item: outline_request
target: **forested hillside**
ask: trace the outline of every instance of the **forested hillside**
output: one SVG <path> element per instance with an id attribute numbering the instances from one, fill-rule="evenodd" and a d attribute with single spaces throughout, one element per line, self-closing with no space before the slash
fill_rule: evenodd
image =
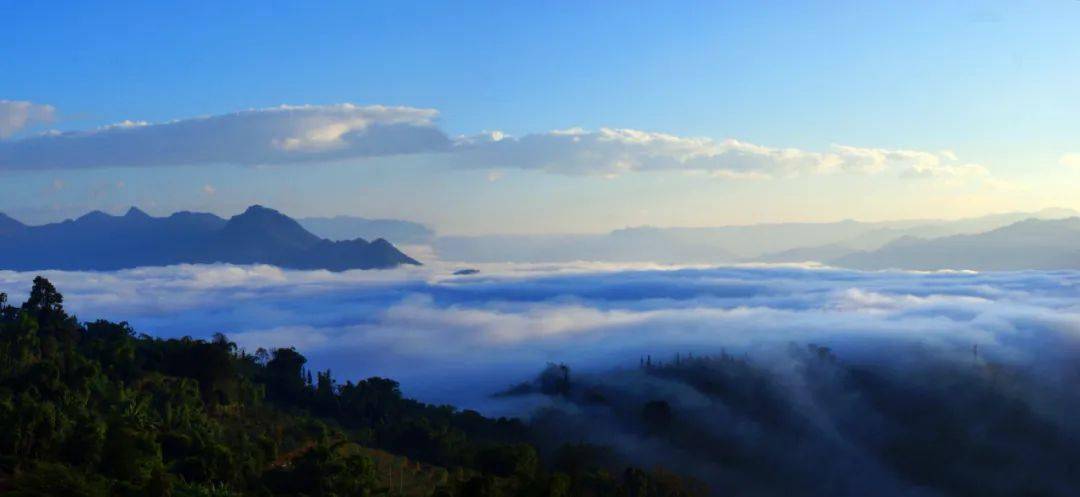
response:
<path id="1" fill-rule="evenodd" d="M 706 493 L 666 471 L 623 468 L 605 461 L 602 448 L 570 444 L 538 455 L 532 428 L 515 419 L 488 419 L 475 412 L 425 404 L 403 397 L 396 382 L 382 377 L 338 384 L 329 371 L 312 373 L 302 355 L 290 348 L 247 353 L 220 334 L 210 341 L 187 338 L 166 340 L 137 334 L 128 324 L 99 321 L 84 324 L 64 311 L 62 295 L 45 279 L 37 278 L 28 301 L 15 307 L 0 293 L 0 493 L 19 496 L 342 496 L 369 495 L 680 496 Z"/>

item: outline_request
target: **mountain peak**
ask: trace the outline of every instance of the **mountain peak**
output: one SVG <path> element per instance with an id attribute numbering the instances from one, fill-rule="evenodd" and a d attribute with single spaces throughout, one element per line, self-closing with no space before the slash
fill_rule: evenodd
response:
<path id="1" fill-rule="evenodd" d="M 96 221 L 114 217 L 100 210 L 94 210 L 77 218 L 76 221 L 82 222 L 89 221 Z"/>
<path id="2" fill-rule="evenodd" d="M 242 213 L 231 218 L 230 221 L 244 222 L 271 223 L 289 227 L 291 229 L 296 229 L 303 230 L 299 223 L 287 215 L 277 210 L 256 204 L 249 207 Z"/>
<path id="3" fill-rule="evenodd" d="M 294 231 L 298 230 L 305 233 L 309 236 L 313 236 L 301 227 L 299 223 L 294 220 L 290 217 L 276 210 L 258 205 L 252 205 L 242 213 L 233 217 L 229 220 L 229 224 L 236 225 L 245 225 L 249 224 L 263 227 L 276 226 L 281 229 L 288 229 Z"/>
<path id="4" fill-rule="evenodd" d="M 26 225 L 15 219 L 3 213 L 0 213 L 0 234 L 16 231 L 26 228 Z"/>
<path id="5" fill-rule="evenodd" d="M 255 204 L 248 207 L 240 216 L 279 216 L 286 217 L 281 212 L 258 204 Z"/>
<path id="6" fill-rule="evenodd" d="M 151 216 L 137 207 L 131 206 L 124 216 L 126 218 L 142 218 L 140 219 L 150 218 Z"/>
<path id="7" fill-rule="evenodd" d="M 303 228 L 298 222 L 276 210 L 257 205 L 253 205 L 240 214 L 229 219 L 224 228 L 226 235 L 232 237 L 236 240 L 246 240 L 246 243 L 265 243 L 271 240 L 296 247 L 306 247 L 318 243 L 320 239 Z"/>

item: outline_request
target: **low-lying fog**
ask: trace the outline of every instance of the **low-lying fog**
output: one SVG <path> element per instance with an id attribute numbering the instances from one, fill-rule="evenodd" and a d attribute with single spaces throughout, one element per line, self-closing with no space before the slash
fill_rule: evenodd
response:
<path id="1" fill-rule="evenodd" d="M 106 273 L 44 272 L 66 296 L 66 305 L 84 321 L 101 317 L 129 321 L 140 332 L 163 337 L 207 337 L 221 331 L 248 350 L 292 345 L 309 357 L 312 368 L 330 369 L 339 380 L 378 375 L 400 380 L 406 393 L 422 399 L 499 412 L 507 408 L 487 395 L 534 376 L 549 362 L 563 362 L 580 372 L 637 367 L 641 356 L 667 361 L 677 353 L 762 355 L 790 343 L 828 345 L 845 361 L 896 361 L 904 347 L 916 347 L 967 359 L 977 349 L 984 358 L 1048 368 L 1053 361 L 1072 357 L 1080 330 L 1080 272 L 967 273 L 861 272 L 798 266 L 683 268 L 571 265 L 482 265 L 480 274 L 455 277 L 451 266 L 383 271 L 326 272 L 281 270 L 270 266 L 217 266 L 150 268 Z M 0 288 L 18 302 L 29 289 L 34 273 L 0 272 Z"/>
<path id="2" fill-rule="evenodd" d="M 285 271 L 265 266 L 183 266 L 104 273 L 46 272 L 81 319 L 127 320 L 141 332 L 168 337 L 206 337 L 222 331 L 248 351 L 292 345 L 309 357 L 311 368 L 330 369 L 339 381 L 377 375 L 399 379 L 406 394 L 427 401 L 525 417 L 541 435 L 540 449 L 558 460 L 568 442 L 585 451 L 599 446 L 615 460 L 645 466 L 662 465 L 709 484 L 715 495 L 804 495 L 809 496 L 1072 495 L 1079 482 L 1080 426 L 1073 418 L 1080 409 L 1080 311 L 1079 272 L 948 273 L 864 272 L 799 266 L 683 268 L 571 265 L 479 266 L 480 273 L 455 275 L 459 267 L 437 265 L 403 270 L 341 273 Z M 35 275 L 0 271 L 0 288 L 19 300 Z"/>

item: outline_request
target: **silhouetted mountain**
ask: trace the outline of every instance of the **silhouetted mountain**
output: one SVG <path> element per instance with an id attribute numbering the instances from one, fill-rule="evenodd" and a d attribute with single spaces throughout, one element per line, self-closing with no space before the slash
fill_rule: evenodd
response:
<path id="1" fill-rule="evenodd" d="M 5 216 L 0 219 L 0 268 L 20 270 L 47 269 L 82 270 L 113 270 L 133 267 L 193 263 L 271 264 L 286 268 L 335 270 L 387 268 L 405 264 L 419 264 L 384 240 L 366 241 L 362 239 L 337 242 L 321 239 L 302 228 L 296 221 L 274 210 L 259 206 L 254 206 L 227 221 L 212 214 L 181 212 L 162 218 L 153 217 L 134 207 L 121 217 L 95 211 L 76 219 L 40 226 L 26 226 Z"/>
<path id="2" fill-rule="evenodd" d="M 432 229 L 422 224 L 415 222 L 391 219 L 372 219 L 350 216 L 337 216 L 333 217 L 319 217 L 301 218 L 297 220 L 305 229 L 320 237 L 332 240 L 351 240 L 357 238 L 370 239 L 383 238 L 395 244 L 430 244 L 435 235 Z"/>
<path id="3" fill-rule="evenodd" d="M 210 253 L 234 262 L 246 264 L 276 259 L 283 251 L 291 253 L 305 252 L 318 244 L 321 239 L 305 230 L 294 220 L 276 211 L 260 206 L 252 206 L 243 213 L 230 219 L 221 230 L 216 233 L 208 247 Z"/>
<path id="4" fill-rule="evenodd" d="M 20 222 L 0 212 L 0 235 L 3 235 L 23 230 L 27 227 Z"/>
<path id="5" fill-rule="evenodd" d="M 958 269 L 981 270 L 1080 269 L 1080 217 L 1056 220 L 1029 219 L 980 234 L 951 236 L 932 239 L 905 237 L 892 242 L 877 250 L 853 253 L 830 261 L 833 265 L 861 269 L 913 269 L 917 270 Z"/>

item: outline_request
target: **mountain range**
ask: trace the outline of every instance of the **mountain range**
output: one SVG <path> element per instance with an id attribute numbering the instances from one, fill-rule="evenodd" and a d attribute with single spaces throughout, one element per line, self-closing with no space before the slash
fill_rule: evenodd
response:
<path id="1" fill-rule="evenodd" d="M 179 212 L 166 217 L 153 217 L 134 207 L 121 217 L 95 211 L 73 220 L 30 227 L 0 212 L 0 269 L 107 270 L 186 263 L 272 264 L 283 268 L 341 270 L 387 268 L 418 262 L 400 251 L 393 243 L 407 244 L 420 251 L 430 244 L 441 260 L 465 262 L 557 262 L 578 261 L 716 264 L 747 262 L 815 262 L 856 269 L 962 269 L 981 270 L 1080 269 L 1080 218 L 1075 211 L 1060 209 L 999 214 L 955 220 L 911 220 L 876 222 L 782 223 L 694 228 L 633 227 L 597 234 L 435 236 L 434 230 L 416 222 L 343 216 L 294 220 L 272 209 L 255 205 L 228 220 L 209 213 Z"/>
<path id="2" fill-rule="evenodd" d="M 928 239 L 906 236 L 889 243 L 878 249 L 847 254 L 828 261 L 831 265 L 859 269 L 901 269 L 924 270 L 950 269 L 988 271 L 999 270 L 1037 270 L 1080 269 L 1080 216 L 1063 219 L 1028 219 L 982 233 L 957 235 Z"/>
<path id="3" fill-rule="evenodd" d="M 269 264 L 285 268 L 341 270 L 390 268 L 405 264 L 420 264 L 382 238 L 369 242 L 361 238 L 344 241 L 333 241 L 318 237 L 305 229 L 295 220 L 275 210 L 256 205 L 227 220 L 209 213 L 178 212 L 167 217 L 153 217 L 134 207 L 121 217 L 95 211 L 73 220 L 37 226 L 28 226 L 0 213 L 0 269 L 21 270 L 109 270 L 188 263 Z"/>
<path id="4" fill-rule="evenodd" d="M 749 262 L 797 262 L 856 263 L 870 268 L 874 252 L 896 242 L 985 233 L 1029 219 L 1044 220 L 1068 218 L 1079 213 L 1066 209 L 1047 209 L 1035 212 L 1016 212 L 953 220 L 932 219 L 867 222 L 848 220 L 818 223 L 770 223 L 739 226 L 658 228 L 654 227 L 633 227 L 597 234 L 446 236 L 435 238 L 434 247 L 440 259 L 467 262 L 555 262 L 578 261 L 646 262 L 698 264 Z"/>

